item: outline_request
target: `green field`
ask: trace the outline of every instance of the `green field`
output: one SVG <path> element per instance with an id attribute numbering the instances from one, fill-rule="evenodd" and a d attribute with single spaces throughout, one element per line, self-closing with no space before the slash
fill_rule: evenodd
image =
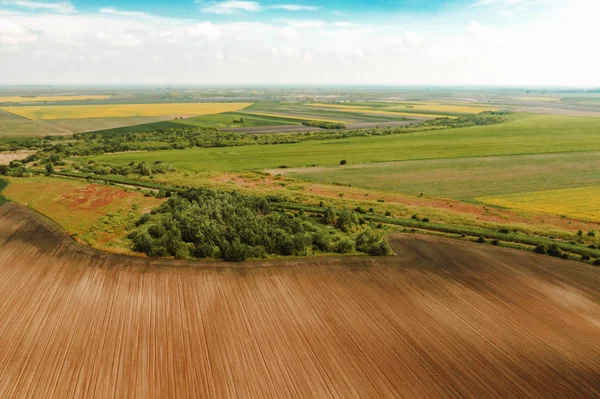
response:
<path id="1" fill-rule="evenodd" d="M 22 138 L 41 137 L 48 135 L 64 135 L 69 133 L 59 128 L 52 126 L 49 124 L 37 122 L 0 110 L 0 142 L 8 141 Z"/>
<path id="2" fill-rule="evenodd" d="M 172 121 L 175 123 L 192 126 L 203 127 L 212 127 L 221 129 L 226 128 L 249 127 L 271 126 L 280 125 L 299 125 L 306 120 L 303 119 L 279 117 L 256 115 L 240 112 L 232 112 L 226 113 L 194 117 L 181 120 Z M 239 120 L 243 119 L 243 123 L 234 123 L 233 120 Z"/>
<path id="3" fill-rule="evenodd" d="M 584 187 L 597 185 L 599 179 L 598 172 L 600 168 L 600 152 L 568 152 L 562 153 L 502 156 L 392 162 L 281 170 L 287 176 L 322 183 L 341 183 L 363 188 L 390 191 L 416 195 L 424 194 L 428 196 L 473 201 L 476 197 L 562 188 Z"/>
<path id="4" fill-rule="evenodd" d="M 133 160 L 151 162 L 158 160 L 169 163 L 178 168 L 193 171 L 226 171 L 276 168 L 281 165 L 296 167 L 319 165 L 337 165 L 343 158 L 350 164 L 391 161 L 462 158 L 505 155 L 548 154 L 561 152 L 600 151 L 600 124 L 597 119 L 555 116 L 519 114 L 513 116 L 511 121 L 496 125 L 429 131 L 387 136 L 366 137 L 321 141 L 311 141 L 295 144 L 214 148 L 196 148 L 188 150 L 117 154 L 93 157 L 97 160 L 125 164 Z"/>

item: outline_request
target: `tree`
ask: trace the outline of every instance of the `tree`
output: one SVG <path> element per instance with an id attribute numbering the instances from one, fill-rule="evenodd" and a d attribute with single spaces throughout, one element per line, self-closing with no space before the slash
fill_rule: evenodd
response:
<path id="1" fill-rule="evenodd" d="M 330 225 L 335 223 L 336 217 L 336 212 L 334 208 L 330 207 L 329 207 L 325 210 L 323 218 L 323 222 Z"/>
<path id="2" fill-rule="evenodd" d="M 49 176 L 55 173 L 54 166 L 52 162 L 47 162 L 45 166 L 46 174 L 47 175 Z"/>
<path id="3" fill-rule="evenodd" d="M 336 227 L 342 231 L 347 233 L 355 231 L 359 222 L 357 215 L 349 210 L 345 208 L 340 212 L 336 222 Z"/>

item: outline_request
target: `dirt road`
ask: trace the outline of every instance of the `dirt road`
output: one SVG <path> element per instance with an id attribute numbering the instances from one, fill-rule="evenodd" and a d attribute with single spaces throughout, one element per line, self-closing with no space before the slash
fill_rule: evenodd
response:
<path id="1" fill-rule="evenodd" d="M 391 241 L 399 256 L 382 258 L 352 257 L 249 263 L 234 265 L 217 262 L 191 262 L 134 258 L 98 252 L 80 246 L 49 228 L 27 209 L 5 203 L 0 211 L 0 398 L 144 398 L 269 397 L 296 398 L 488 397 L 591 398 L 600 396 L 600 269 L 576 263 L 484 245 L 415 236 L 395 236 Z"/>

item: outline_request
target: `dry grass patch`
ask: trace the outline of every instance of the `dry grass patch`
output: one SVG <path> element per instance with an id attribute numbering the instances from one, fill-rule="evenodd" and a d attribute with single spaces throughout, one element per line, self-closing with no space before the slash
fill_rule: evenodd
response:
<path id="1" fill-rule="evenodd" d="M 145 196 L 138 192 L 129 192 L 116 187 L 93 184 L 88 184 L 82 181 L 57 178 L 37 177 L 30 178 L 11 178 L 9 186 L 1 193 L 14 202 L 27 206 L 43 214 L 56 222 L 64 228 L 66 232 L 80 242 L 98 248 L 115 252 L 129 252 L 128 244 L 124 238 L 126 226 L 138 218 L 145 212 L 160 204 L 163 200 Z"/>

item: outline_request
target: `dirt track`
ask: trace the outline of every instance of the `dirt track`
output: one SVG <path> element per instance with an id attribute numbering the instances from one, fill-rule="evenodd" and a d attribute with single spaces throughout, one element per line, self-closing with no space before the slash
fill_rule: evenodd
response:
<path id="1" fill-rule="evenodd" d="M 0 398 L 138 397 L 143 398 L 234 397 L 546 397 L 599 397 L 600 391 L 600 269 L 575 263 L 483 245 L 414 236 L 397 236 L 391 241 L 399 256 L 384 258 L 348 258 L 251 263 L 232 268 L 230 264 L 139 259 L 103 253 L 78 246 L 61 234 L 53 231 L 26 210 L 10 204 L 0 207 Z"/>

